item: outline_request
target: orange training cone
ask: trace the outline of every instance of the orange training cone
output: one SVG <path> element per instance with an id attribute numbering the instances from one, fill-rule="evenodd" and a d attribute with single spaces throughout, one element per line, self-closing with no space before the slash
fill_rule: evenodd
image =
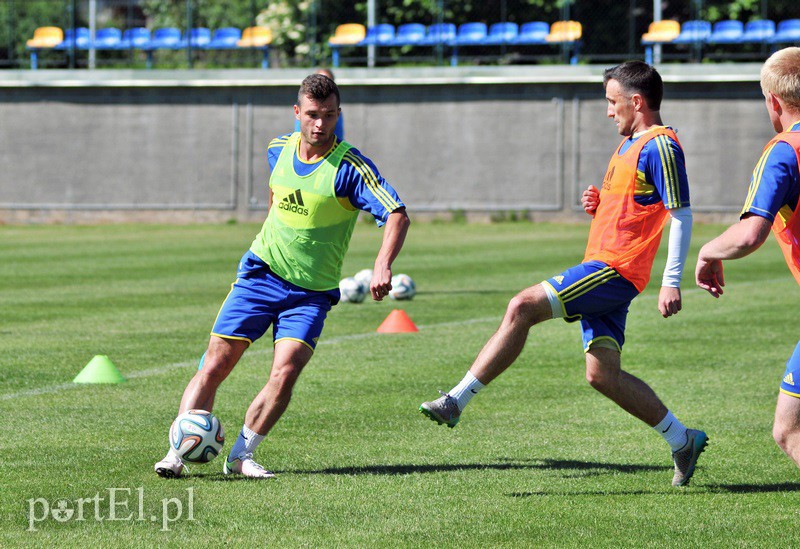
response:
<path id="1" fill-rule="evenodd" d="M 383 333 L 404 333 L 417 332 L 419 331 L 413 322 L 403 310 L 395 309 L 390 313 L 378 328 L 376 332 Z"/>

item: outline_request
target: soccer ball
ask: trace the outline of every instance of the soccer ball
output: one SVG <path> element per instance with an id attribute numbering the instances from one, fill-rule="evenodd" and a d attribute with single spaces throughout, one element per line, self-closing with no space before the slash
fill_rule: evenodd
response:
<path id="1" fill-rule="evenodd" d="M 363 286 L 353 277 L 348 277 L 341 280 L 339 286 L 342 302 L 359 303 L 365 300 L 367 289 Z"/>
<path id="2" fill-rule="evenodd" d="M 179 415 L 171 425 L 169 437 L 171 446 L 174 452 L 184 461 L 199 463 L 209 462 L 217 456 L 224 444 L 224 431 L 218 419 L 210 412 L 204 410 L 194 409 Z"/>
<path id="3" fill-rule="evenodd" d="M 373 269 L 363 269 L 354 275 L 354 279 L 358 282 L 364 287 L 366 292 L 369 292 L 371 282 L 373 275 Z"/>
<path id="4" fill-rule="evenodd" d="M 406 274 L 398 274 L 393 276 L 391 281 L 392 287 L 389 293 L 390 298 L 397 300 L 410 300 L 416 295 L 416 287 L 412 278 Z"/>

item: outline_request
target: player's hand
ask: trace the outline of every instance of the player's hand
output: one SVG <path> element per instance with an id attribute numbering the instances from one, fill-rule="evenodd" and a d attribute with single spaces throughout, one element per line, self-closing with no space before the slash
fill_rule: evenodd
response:
<path id="1" fill-rule="evenodd" d="M 701 249 L 697 262 L 696 273 L 696 282 L 699 287 L 707 291 L 716 298 L 723 294 L 724 281 L 723 266 L 722 261 L 717 259 L 711 260 L 703 257 L 703 250 Z"/>
<path id="2" fill-rule="evenodd" d="M 582 206 L 587 214 L 594 215 L 600 201 L 600 192 L 594 185 L 590 185 L 582 194 L 581 201 Z"/>
<path id="3" fill-rule="evenodd" d="M 662 287 L 659 294 L 658 307 L 660 312 L 664 318 L 677 314 L 682 309 L 682 301 L 680 288 L 664 286 Z"/>
<path id="4" fill-rule="evenodd" d="M 373 270 L 373 276 L 370 285 L 370 293 L 374 301 L 380 301 L 389 294 L 389 292 L 392 288 L 391 282 L 392 274 L 391 269 L 384 267 L 378 267 L 377 264 Z"/>

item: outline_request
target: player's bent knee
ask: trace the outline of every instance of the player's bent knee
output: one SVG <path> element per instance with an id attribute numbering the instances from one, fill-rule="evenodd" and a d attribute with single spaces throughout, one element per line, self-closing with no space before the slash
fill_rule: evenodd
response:
<path id="1" fill-rule="evenodd" d="M 507 315 L 513 320 L 525 323 L 527 325 L 531 326 L 548 318 L 552 315 L 549 304 L 546 300 L 541 299 L 537 299 L 538 295 L 528 290 L 527 290 L 516 295 L 509 303 L 507 309 Z"/>

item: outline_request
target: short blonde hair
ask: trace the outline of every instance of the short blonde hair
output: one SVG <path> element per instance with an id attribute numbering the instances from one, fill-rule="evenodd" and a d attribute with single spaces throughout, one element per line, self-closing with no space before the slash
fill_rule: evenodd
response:
<path id="1" fill-rule="evenodd" d="M 787 47 L 772 54 L 766 61 L 761 70 L 761 86 L 764 93 L 770 92 L 779 97 L 793 110 L 800 113 L 800 47 Z"/>

